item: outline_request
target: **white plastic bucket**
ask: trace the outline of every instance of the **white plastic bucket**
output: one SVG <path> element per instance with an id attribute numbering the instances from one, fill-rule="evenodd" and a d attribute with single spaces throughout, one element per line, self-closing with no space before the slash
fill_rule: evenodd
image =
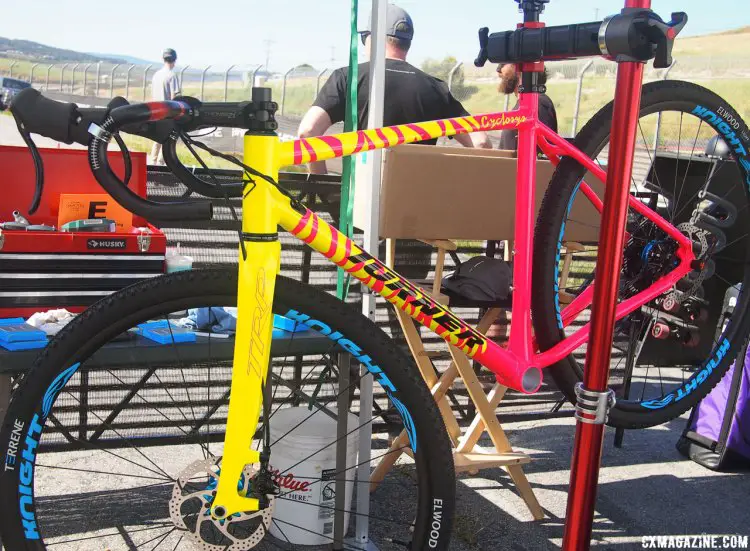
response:
<path id="1" fill-rule="evenodd" d="M 271 419 L 271 456 L 270 467 L 284 499 L 276 499 L 270 534 L 282 541 L 297 545 L 324 545 L 332 542 L 335 510 L 335 491 L 337 422 L 322 411 L 315 412 L 305 407 L 280 409 Z M 360 424 L 356 415 L 348 414 L 347 425 L 347 445 L 345 496 L 345 511 L 351 510 L 351 506 L 358 446 L 358 431 L 353 431 Z M 344 526 L 348 526 L 349 514 L 344 514 Z"/>

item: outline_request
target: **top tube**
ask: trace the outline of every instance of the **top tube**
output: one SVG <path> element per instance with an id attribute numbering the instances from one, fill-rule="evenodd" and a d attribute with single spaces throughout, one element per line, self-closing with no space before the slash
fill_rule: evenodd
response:
<path id="1" fill-rule="evenodd" d="M 388 127 L 301 139 L 282 143 L 280 153 L 280 166 L 289 166 L 353 155 L 358 153 L 380 149 L 442 137 L 447 137 L 481 131 L 488 131 L 508 129 L 521 129 L 536 121 L 530 110 L 524 108 L 515 111 L 493 113 L 392 126 Z"/>

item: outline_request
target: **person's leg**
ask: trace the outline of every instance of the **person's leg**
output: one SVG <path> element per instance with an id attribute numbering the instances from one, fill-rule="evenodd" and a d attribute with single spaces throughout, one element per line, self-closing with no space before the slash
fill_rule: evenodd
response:
<path id="1" fill-rule="evenodd" d="M 162 148 L 161 144 L 155 142 L 152 147 L 150 157 L 149 155 L 148 163 L 152 165 L 164 164 L 164 160 L 162 152 Z"/>

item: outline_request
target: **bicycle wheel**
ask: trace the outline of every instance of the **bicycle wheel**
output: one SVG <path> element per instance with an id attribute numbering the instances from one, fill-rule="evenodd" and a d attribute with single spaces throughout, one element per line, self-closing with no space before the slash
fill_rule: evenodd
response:
<path id="1" fill-rule="evenodd" d="M 229 323 L 223 307 L 236 306 L 237 274 L 228 270 L 204 270 L 169 275 L 135 285 L 92 305 L 50 343 L 17 389 L 0 436 L 6 460 L 0 477 L 1 537 L 8 550 L 93 549 L 205 550 L 294 549 L 301 545 L 330 545 L 340 526 L 346 538 L 343 549 L 362 549 L 355 535 L 358 496 L 370 487 L 368 469 L 364 482 L 354 483 L 360 465 L 377 465 L 389 456 L 390 438 L 406 432 L 405 444 L 390 452 L 403 453 L 370 497 L 369 535 L 380 549 L 447 549 L 453 514 L 455 476 L 449 440 L 434 401 L 412 364 L 370 320 L 328 294 L 282 277 L 278 279 L 273 311 L 308 327 L 273 340 L 270 394 L 271 471 L 275 489 L 266 508 L 255 514 L 237 514 L 219 524 L 207 512 L 220 468 L 231 372 L 233 342 L 219 333 Z M 374 380 L 374 406 L 372 424 L 358 422 L 359 386 L 363 376 Z M 131 330 L 149 320 L 167 320 L 172 343 L 160 345 Z M 173 325 L 183 323 L 186 315 L 213 336 L 178 345 Z M 371 464 L 357 455 L 356 438 L 367 425 L 373 427 Z M 346 492 L 344 508 L 336 506 L 334 478 L 344 472 Z M 249 493 L 255 481 L 256 470 L 247 466 L 237 487 Z M 348 413 L 347 435 L 335 437 L 342 402 Z M 338 442 L 346 442 L 347 465 L 336 470 L 335 453 Z M 263 418 L 254 436 L 254 445 L 261 445 Z"/>
<path id="2" fill-rule="evenodd" d="M 693 270 L 673 288 L 617 322 L 612 353 L 610 385 L 619 395 L 608 424 L 625 428 L 646 427 L 662 423 L 687 411 L 715 386 L 740 351 L 747 332 L 747 290 L 750 222 L 748 186 L 750 179 L 750 143 L 746 125 L 732 107 L 715 94 L 699 86 L 677 81 L 663 81 L 644 85 L 638 127 L 631 195 L 642 201 L 692 239 L 697 261 Z M 569 302 L 588 289 L 595 277 L 595 265 L 601 216 L 578 186 L 583 178 L 603 198 L 603 187 L 572 158 L 565 158 L 556 170 L 544 198 L 535 232 L 533 319 L 536 338 L 542 351 L 550 348 L 590 319 L 590 307 L 585 309 L 563 329 L 561 302 Z M 676 242 L 630 207 L 618 300 L 622 301 L 647 288 L 674 267 Z M 612 102 L 597 113 L 576 137 L 575 146 L 606 168 L 613 107 Z M 585 345 L 550 368 L 551 376 L 570 401 L 575 401 L 574 387 L 582 378 Z M 562 246 L 573 243 L 581 246 L 566 261 L 561 258 Z M 728 297 L 735 311 L 726 318 Z M 565 271 L 566 281 L 559 281 Z"/>

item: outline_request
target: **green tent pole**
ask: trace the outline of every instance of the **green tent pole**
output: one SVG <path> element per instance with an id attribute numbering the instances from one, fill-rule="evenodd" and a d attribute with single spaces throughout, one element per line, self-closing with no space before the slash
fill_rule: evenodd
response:
<path id="1" fill-rule="evenodd" d="M 345 113 L 344 130 L 346 132 L 357 130 L 358 110 L 357 86 L 358 80 L 358 0 L 351 0 L 351 21 L 348 74 L 347 85 L 347 100 Z M 352 157 L 344 157 L 341 186 L 340 221 L 339 227 L 340 231 L 350 238 L 353 236 L 353 210 L 354 188 L 354 163 Z M 339 299 L 344 300 L 348 293 L 349 277 L 342 268 L 338 268 L 337 281 L 337 295 Z"/>

